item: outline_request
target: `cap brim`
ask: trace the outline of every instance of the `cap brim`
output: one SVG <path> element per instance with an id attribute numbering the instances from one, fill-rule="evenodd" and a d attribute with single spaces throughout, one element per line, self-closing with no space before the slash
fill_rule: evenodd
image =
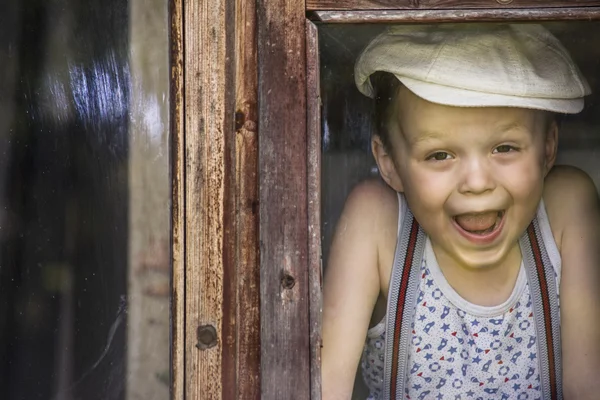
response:
<path id="1" fill-rule="evenodd" d="M 584 106 L 584 98 L 566 99 L 551 99 L 524 97 L 485 93 L 462 89 L 430 83 L 401 76 L 396 76 L 406 87 L 418 96 L 430 102 L 444 105 L 462 107 L 512 107 L 542 110 L 567 114 L 575 114 L 581 112 Z"/>

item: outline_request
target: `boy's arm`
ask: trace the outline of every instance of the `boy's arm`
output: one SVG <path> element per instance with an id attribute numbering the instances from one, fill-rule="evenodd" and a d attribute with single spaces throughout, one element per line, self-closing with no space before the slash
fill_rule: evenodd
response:
<path id="1" fill-rule="evenodd" d="M 600 214 L 598 196 L 594 184 L 586 174 L 574 168 L 556 167 L 548 177 L 544 196 L 552 226 L 556 224 L 555 238 L 561 254 L 562 265 L 560 295 L 563 374 L 563 391 L 565 400 L 598 399 L 600 391 Z"/>
<path id="2" fill-rule="evenodd" d="M 385 229 L 381 224 L 389 223 L 389 218 L 384 215 L 390 208 L 390 203 L 396 203 L 395 197 L 390 197 L 390 190 L 378 182 L 365 182 L 357 186 L 349 196 L 337 226 L 326 270 L 324 284 L 322 336 L 323 343 L 322 354 L 322 399 L 327 400 L 350 399 L 357 367 L 361 356 L 371 315 L 380 292 L 380 279 L 378 267 L 378 238 Z"/>

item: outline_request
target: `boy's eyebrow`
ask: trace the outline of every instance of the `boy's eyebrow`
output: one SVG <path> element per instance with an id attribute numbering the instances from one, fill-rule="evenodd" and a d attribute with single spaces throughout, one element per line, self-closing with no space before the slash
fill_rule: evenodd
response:
<path id="1" fill-rule="evenodd" d="M 442 139 L 447 136 L 439 132 L 434 131 L 430 130 L 423 130 L 415 137 L 408 140 L 411 145 L 414 145 L 431 140 Z M 523 130 L 528 128 L 522 124 L 516 121 L 513 121 L 496 127 L 496 133 L 505 133 L 516 130 Z"/>
<path id="2" fill-rule="evenodd" d="M 410 139 L 410 143 L 414 145 L 415 144 L 426 141 L 431 140 L 439 139 L 443 137 L 444 135 L 434 131 L 422 131 L 416 137 L 411 140 Z"/>
<path id="3" fill-rule="evenodd" d="M 440 139 L 444 138 L 446 135 L 440 133 L 435 131 L 425 130 L 420 132 L 418 136 L 409 141 L 412 145 L 431 140 Z M 501 125 L 499 125 L 496 129 L 498 133 L 504 133 L 515 130 L 520 130 L 527 129 L 522 123 L 516 122 L 511 122 Z"/>
<path id="4" fill-rule="evenodd" d="M 517 122 L 512 122 L 504 125 L 500 125 L 498 128 L 498 131 L 504 133 L 513 130 L 522 129 L 527 128 L 521 124 Z"/>

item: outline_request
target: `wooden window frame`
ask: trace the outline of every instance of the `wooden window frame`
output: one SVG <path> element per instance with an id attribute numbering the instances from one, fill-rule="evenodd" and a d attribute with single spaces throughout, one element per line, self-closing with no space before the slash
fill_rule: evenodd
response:
<path id="1" fill-rule="evenodd" d="M 172 338 L 171 399 L 320 399 L 320 325 L 321 303 L 320 210 L 320 112 L 317 23 L 384 23 L 403 22 L 600 20 L 600 1 L 475 0 L 213 0 L 209 2 L 170 0 L 171 42 L 172 231 Z"/>
<path id="2" fill-rule="evenodd" d="M 330 11 L 334 10 L 341 11 L 396 10 L 438 10 L 443 9 L 450 10 L 473 9 L 493 9 L 497 10 L 551 8 L 576 8 L 594 6 L 598 6 L 598 1 L 590 0 L 553 1 L 535 0 L 306 0 L 306 9 L 309 11 Z"/>

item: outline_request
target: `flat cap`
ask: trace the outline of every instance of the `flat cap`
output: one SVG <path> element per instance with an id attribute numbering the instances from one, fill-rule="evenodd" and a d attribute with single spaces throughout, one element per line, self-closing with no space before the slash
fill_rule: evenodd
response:
<path id="1" fill-rule="evenodd" d="M 391 27 L 372 41 L 363 51 L 355 65 L 355 82 L 361 92 L 370 97 L 375 97 L 369 76 L 378 71 L 384 71 L 394 74 L 407 88 L 420 97 L 438 104 L 466 107 L 485 107 L 500 106 L 538 109 L 561 113 L 579 113 L 583 108 L 584 96 L 591 93 L 588 83 L 560 41 L 545 28 L 537 24 L 444 24 L 438 25 L 408 25 Z"/>

